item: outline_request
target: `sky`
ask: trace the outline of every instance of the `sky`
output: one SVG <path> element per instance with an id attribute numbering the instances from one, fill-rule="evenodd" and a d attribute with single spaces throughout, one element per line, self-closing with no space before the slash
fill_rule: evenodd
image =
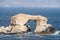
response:
<path id="1" fill-rule="evenodd" d="M 0 7 L 60 7 L 60 0 L 0 0 Z"/>

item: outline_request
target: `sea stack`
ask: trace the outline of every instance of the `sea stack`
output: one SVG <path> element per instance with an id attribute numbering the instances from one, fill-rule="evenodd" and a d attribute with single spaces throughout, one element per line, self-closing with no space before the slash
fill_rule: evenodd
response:
<path id="1" fill-rule="evenodd" d="M 48 21 L 46 17 L 42 16 L 35 15 L 31 15 L 22 13 L 21 15 L 21 13 L 16 15 L 15 15 L 11 17 L 10 25 L 7 27 L 1 27 L 0 29 L 0 33 L 23 33 L 31 31 L 32 30 L 28 27 L 30 26 L 25 24 L 31 20 L 34 20 L 36 23 L 36 30 L 35 28 L 34 33 L 41 34 L 51 34 L 55 32 L 56 30 L 49 24 L 47 24 L 47 20 Z"/>
<path id="2" fill-rule="evenodd" d="M 29 14 L 18 14 L 11 17 L 11 23 L 10 23 L 13 28 L 12 31 L 14 30 L 14 31 L 17 31 L 18 32 L 17 30 L 18 30 L 17 28 L 19 28 L 19 32 L 27 32 L 28 30 L 31 30 L 30 28 L 27 27 L 29 25 L 25 25 L 27 22 L 29 22 L 29 20 L 34 20 L 36 22 L 36 29 L 35 29 L 35 32 L 37 30 L 38 33 L 38 30 L 41 30 L 40 25 L 42 25 L 42 24 L 46 24 L 47 21 L 47 18 L 43 16 L 37 16 L 37 15 L 35 16 L 35 15 L 29 15 Z M 39 29 L 38 28 L 39 28 Z M 38 29 L 38 30 L 37 29 Z"/>

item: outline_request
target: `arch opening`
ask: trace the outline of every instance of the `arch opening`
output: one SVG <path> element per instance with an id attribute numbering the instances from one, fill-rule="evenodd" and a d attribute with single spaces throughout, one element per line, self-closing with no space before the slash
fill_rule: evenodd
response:
<path id="1" fill-rule="evenodd" d="M 30 20 L 25 24 L 28 25 L 29 25 L 29 27 L 31 30 L 32 33 L 36 28 L 36 21 L 32 20 Z"/>

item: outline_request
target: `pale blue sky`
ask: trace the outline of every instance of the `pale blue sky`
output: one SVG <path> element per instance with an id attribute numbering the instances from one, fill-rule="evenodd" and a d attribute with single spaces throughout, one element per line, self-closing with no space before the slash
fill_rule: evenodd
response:
<path id="1" fill-rule="evenodd" d="M 0 7 L 60 7 L 60 0 L 0 0 Z"/>

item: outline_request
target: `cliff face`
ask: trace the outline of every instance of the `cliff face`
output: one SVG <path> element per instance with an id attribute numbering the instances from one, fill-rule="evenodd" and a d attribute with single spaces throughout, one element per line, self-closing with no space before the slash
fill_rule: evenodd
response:
<path id="1" fill-rule="evenodd" d="M 11 21 L 9 26 L 10 26 L 4 29 L 4 28 L 1 28 L 0 32 L 2 30 L 3 32 L 8 31 L 13 33 L 23 33 L 23 32 L 27 32 L 28 30 L 31 30 L 29 28 L 28 25 L 25 25 L 29 20 L 34 20 L 36 22 L 36 29 L 34 30 L 34 33 L 41 33 L 42 31 L 46 31 L 47 28 L 49 28 L 50 26 L 48 26 L 48 24 L 47 24 L 47 18 L 43 16 L 35 16 L 35 15 L 29 15 L 29 14 L 18 14 L 11 17 Z M 4 30 L 7 29 L 7 30 Z M 2 29 L 3 29 L 3 30 Z"/>

